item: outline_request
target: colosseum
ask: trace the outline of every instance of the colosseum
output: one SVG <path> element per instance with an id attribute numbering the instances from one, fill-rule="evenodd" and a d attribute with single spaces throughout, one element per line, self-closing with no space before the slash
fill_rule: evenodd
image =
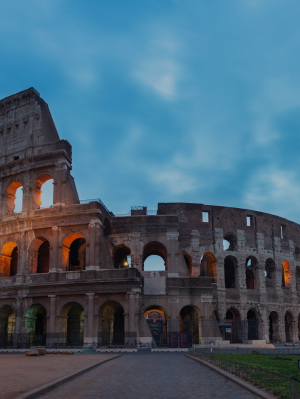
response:
<path id="1" fill-rule="evenodd" d="M 129 346 L 136 347 L 195 347 L 205 344 L 265 344 L 277 342 L 299 342 L 300 252 L 300 225 L 280 217 L 252 210 L 190 203 L 159 203 L 156 211 L 149 211 L 146 206 L 134 206 L 127 215 L 118 215 L 109 210 L 100 199 L 80 201 L 72 174 L 72 147 L 68 141 L 60 139 L 47 104 L 33 87 L 0 100 L 0 348 L 7 348 L 43 345 L 96 347 L 100 348 Z M 43 207 L 41 199 L 43 184 L 49 180 L 53 180 L 53 206 Z M 152 255 L 162 259 L 163 268 L 149 271 L 145 265 Z M 21 212 L 15 211 L 16 192 L 21 186 L 23 195 Z"/>

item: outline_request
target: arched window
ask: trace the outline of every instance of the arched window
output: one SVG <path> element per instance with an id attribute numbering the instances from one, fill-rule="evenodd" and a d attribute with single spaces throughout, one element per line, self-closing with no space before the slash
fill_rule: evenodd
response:
<path id="1" fill-rule="evenodd" d="M 8 187 L 6 191 L 5 199 L 6 207 L 6 214 L 8 215 L 12 215 L 13 213 L 17 213 L 22 211 L 23 195 L 22 184 L 19 180 L 12 182 Z"/>
<path id="2" fill-rule="evenodd" d="M 283 261 L 282 264 L 282 287 L 291 287 L 291 269 L 290 265 L 288 261 Z"/>
<path id="3" fill-rule="evenodd" d="M 144 312 L 144 316 L 145 318 L 153 339 L 157 347 L 158 346 L 162 346 L 167 344 L 168 340 L 168 333 L 167 328 L 170 332 L 174 330 L 173 329 L 172 321 L 170 321 L 167 326 L 166 319 L 167 321 L 167 315 L 165 309 L 159 306 L 154 305 L 147 308 Z M 151 345 L 151 342 L 148 344 Z M 179 331 L 178 330 L 173 331 Z"/>
<path id="4" fill-rule="evenodd" d="M 206 253 L 201 257 L 200 266 L 200 276 L 213 277 L 215 280 L 216 276 L 216 260 L 215 256 L 211 253 Z"/>
<path id="5" fill-rule="evenodd" d="M 191 257 L 188 253 L 184 252 L 183 251 L 183 256 L 187 267 L 189 271 L 190 276 L 192 277 L 192 261 Z"/>
<path id="6" fill-rule="evenodd" d="M 119 269 L 131 267 L 131 252 L 130 248 L 124 245 L 120 245 L 114 248 L 114 257 L 113 255 L 114 263 L 114 268 Z"/>
<path id="7" fill-rule="evenodd" d="M 62 266 L 64 270 L 70 271 L 74 271 L 85 270 L 86 266 L 86 240 L 81 234 L 77 233 L 72 233 L 65 238 L 63 243 L 62 252 Z"/>
<path id="8" fill-rule="evenodd" d="M 236 275 L 237 262 L 236 258 L 235 258 L 231 256 L 227 256 L 224 260 L 224 264 L 225 282 L 225 288 L 236 288 Z"/>
<path id="9" fill-rule="evenodd" d="M 257 265 L 258 263 L 256 258 L 252 256 L 251 256 L 246 259 L 246 283 L 247 289 L 256 289 L 256 284 L 255 277 Z"/>
<path id="10" fill-rule="evenodd" d="M 162 271 L 167 269 L 167 253 L 166 249 L 164 245 L 158 242 L 151 242 L 146 245 L 145 245 L 143 253 L 143 270 L 146 271 Z"/>
<path id="11" fill-rule="evenodd" d="M 15 276 L 17 274 L 18 270 L 18 248 L 16 243 L 11 241 L 5 243 L 2 247 L 0 257 L 0 263 L 1 267 L 0 274 L 3 277 Z"/>
<path id="12" fill-rule="evenodd" d="M 236 249 L 237 241 L 236 237 L 231 233 L 229 233 L 225 235 L 223 241 L 223 250 L 226 251 L 233 251 Z"/>
<path id="13" fill-rule="evenodd" d="M 53 206 L 53 179 L 51 175 L 47 173 L 43 173 L 35 180 L 33 189 L 34 197 L 33 199 L 34 203 L 34 208 L 37 209 Z"/>

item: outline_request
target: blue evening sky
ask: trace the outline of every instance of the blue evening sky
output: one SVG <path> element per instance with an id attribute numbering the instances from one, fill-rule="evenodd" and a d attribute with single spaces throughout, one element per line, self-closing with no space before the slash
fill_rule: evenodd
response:
<path id="1" fill-rule="evenodd" d="M 147 205 L 149 209 L 157 209 L 157 202 L 191 202 L 247 208 L 276 214 L 300 223 L 300 153 L 300 2 L 288 0 L 204 0 L 176 1 L 146 0 L 142 1 L 58 0 L 2 1 L 0 16 L 0 98 L 34 86 L 48 103 L 61 138 L 69 140 L 73 147 L 73 174 L 81 199 L 100 198 L 113 213 L 127 213 L 132 205 Z"/>

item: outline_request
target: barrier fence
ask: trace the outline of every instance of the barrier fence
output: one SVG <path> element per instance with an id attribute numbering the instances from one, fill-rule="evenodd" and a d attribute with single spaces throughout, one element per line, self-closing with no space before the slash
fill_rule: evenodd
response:
<path id="1" fill-rule="evenodd" d="M 285 399 L 292 399 L 300 397 L 300 382 L 297 378 L 284 375 L 270 371 L 234 361 L 212 354 L 201 352 L 199 356 L 210 363 L 253 384 L 261 389 L 265 389 L 266 391 L 270 391 L 275 395 L 280 395 L 280 398 Z"/>

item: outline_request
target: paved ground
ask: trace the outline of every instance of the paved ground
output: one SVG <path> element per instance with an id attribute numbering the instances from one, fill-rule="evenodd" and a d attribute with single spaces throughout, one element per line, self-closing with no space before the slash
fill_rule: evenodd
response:
<path id="1" fill-rule="evenodd" d="M 92 355 L 50 355 L 35 357 L 27 357 L 23 354 L 0 354 L 0 399 L 13 399 L 21 395 L 22 393 L 27 392 L 77 371 L 101 361 L 115 356 L 110 354 Z"/>
<path id="2" fill-rule="evenodd" d="M 151 353 L 145 354 L 135 353 L 133 354 L 125 354 L 121 357 L 111 361 L 55 389 L 47 394 L 43 395 L 44 399 L 70 398 L 109 399 L 119 398 L 126 399 L 173 399 L 177 398 L 184 399 L 192 398 L 203 399 L 211 398 L 234 399 L 257 399 L 257 397 L 195 361 L 188 358 L 181 354 L 161 354 Z"/>

